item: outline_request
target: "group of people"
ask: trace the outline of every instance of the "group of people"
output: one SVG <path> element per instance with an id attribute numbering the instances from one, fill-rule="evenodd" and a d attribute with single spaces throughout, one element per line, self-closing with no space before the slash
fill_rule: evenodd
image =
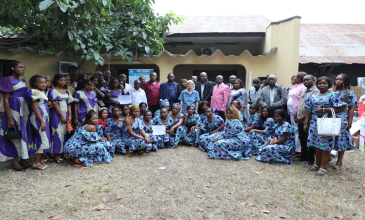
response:
<path id="1" fill-rule="evenodd" d="M 296 152 L 300 153 L 299 159 L 307 161 L 313 165 L 310 170 L 317 171 L 317 175 L 325 175 L 330 151 L 334 149 L 340 152 L 335 169 L 341 169 L 344 151 L 354 149 L 348 129 L 337 137 L 327 137 L 318 135 L 316 128 L 316 119 L 323 117 L 324 113 L 332 113 L 330 108 L 334 108 L 337 116 L 348 122 L 347 129 L 351 127 L 353 112 L 357 100 L 355 94 L 351 91 L 348 76 L 341 73 L 336 79 L 336 92 L 331 92 L 331 79 L 321 76 L 316 82 L 313 76 L 300 72 L 292 78 L 293 88 L 287 89 L 276 84 L 277 78 L 271 74 L 263 84 L 259 79 L 253 79 L 253 87 L 248 91 L 244 89 L 243 81 L 232 75 L 228 84 L 223 84 L 223 76 L 218 75 L 215 82 L 208 81 L 207 73 L 201 72 L 199 81 L 181 80 L 180 84 L 175 82 L 174 74 L 170 73 L 165 83 L 158 82 L 156 73 L 151 73 L 148 81 L 142 78 L 133 82 L 133 86 L 128 84 L 126 75 L 122 74 L 116 79 L 108 70 L 103 73 L 98 71 L 89 79 L 75 67 L 70 67 L 68 75 L 57 74 L 53 78 L 35 75 L 30 78 L 28 85 L 22 77 L 25 73 L 25 65 L 18 61 L 14 61 L 9 64 L 6 76 L 0 79 L 0 91 L 3 95 L 5 111 L 0 130 L 0 161 L 12 160 L 12 167 L 19 172 L 31 167 L 43 170 L 49 168 L 48 161 L 63 162 L 67 157 L 76 167 L 90 166 L 95 162 L 103 162 L 110 163 L 116 152 L 129 155 L 144 155 L 162 148 L 176 148 L 180 142 L 189 146 L 194 146 L 207 153 L 208 158 L 242 160 L 247 160 L 253 155 L 261 162 L 291 164 Z M 119 103 L 119 96 L 131 95 L 131 103 L 123 104 Z M 164 126 L 166 133 L 156 134 L 153 129 L 157 125 Z M 35 155 L 33 164 L 29 165 L 27 159 Z M 314 164 L 314 151 L 316 156 L 316 164 Z"/>

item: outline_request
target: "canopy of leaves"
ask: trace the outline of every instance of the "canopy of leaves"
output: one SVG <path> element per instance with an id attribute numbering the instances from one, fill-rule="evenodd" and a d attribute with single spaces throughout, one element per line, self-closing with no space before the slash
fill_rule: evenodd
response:
<path id="1" fill-rule="evenodd" d="M 131 63 L 135 57 L 146 56 L 151 57 L 163 51 L 163 36 L 168 30 L 169 24 L 182 22 L 182 18 L 170 12 L 162 16 L 155 14 L 152 8 L 153 0 L 0 0 L 0 47 L 15 48 L 27 46 L 31 47 L 38 52 L 43 50 L 56 53 L 62 51 L 67 52 L 71 58 L 78 56 L 86 60 L 95 59 L 95 64 L 104 65 L 104 58 L 100 55 L 111 54 L 121 57 Z"/>

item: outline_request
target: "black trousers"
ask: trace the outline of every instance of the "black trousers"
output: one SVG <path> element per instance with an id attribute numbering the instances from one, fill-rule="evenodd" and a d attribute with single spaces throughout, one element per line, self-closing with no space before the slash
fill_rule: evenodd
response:
<path id="1" fill-rule="evenodd" d="M 158 105 L 148 105 L 148 111 L 149 109 L 152 113 L 153 116 L 155 112 L 159 109 L 160 109 L 160 106 Z"/>
<path id="2" fill-rule="evenodd" d="M 304 131 L 303 124 L 298 124 L 298 128 L 299 138 L 301 145 L 301 160 L 306 161 L 309 163 L 313 163 L 315 159 L 315 148 L 313 147 L 307 147 L 307 145 L 308 133 Z"/>
<path id="3" fill-rule="evenodd" d="M 225 121 L 225 112 L 223 111 L 218 111 L 218 115 Z"/>

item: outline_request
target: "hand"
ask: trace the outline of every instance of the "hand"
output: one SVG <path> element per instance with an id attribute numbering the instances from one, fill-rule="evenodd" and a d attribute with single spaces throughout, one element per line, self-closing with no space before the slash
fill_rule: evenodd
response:
<path id="1" fill-rule="evenodd" d="M 46 126 L 45 122 L 43 120 L 41 123 L 41 131 L 45 131 L 47 127 Z"/>
<path id="2" fill-rule="evenodd" d="M 198 114 L 198 111 L 196 109 L 195 114 Z"/>
<path id="3" fill-rule="evenodd" d="M 67 120 L 68 120 L 70 123 L 72 119 L 71 115 L 69 115 Z"/>
<path id="4" fill-rule="evenodd" d="M 346 130 L 350 130 L 352 126 L 352 124 L 348 124 Z"/>
<path id="5" fill-rule="evenodd" d="M 190 130 L 191 132 L 194 131 L 196 129 L 194 125 L 193 128 L 192 126 Z"/>
<path id="6" fill-rule="evenodd" d="M 189 115 L 187 109 L 185 112 L 185 117 L 187 117 Z"/>
<path id="7" fill-rule="evenodd" d="M 256 129 L 253 129 L 248 132 L 251 134 L 254 132 L 256 132 Z"/>
<path id="8" fill-rule="evenodd" d="M 149 130 L 147 130 L 146 133 L 153 133 L 153 130 L 151 129 Z"/>
<path id="9" fill-rule="evenodd" d="M 318 114 L 321 113 L 325 113 L 326 109 L 322 108 L 318 108 L 313 111 Z"/>
<path id="10" fill-rule="evenodd" d="M 303 129 L 305 132 L 308 132 L 308 124 L 304 124 Z"/>
<path id="11" fill-rule="evenodd" d="M 61 118 L 61 122 L 65 124 L 67 123 L 67 121 L 63 115 Z"/>
<path id="12" fill-rule="evenodd" d="M 74 124 L 78 125 L 77 124 L 79 123 L 77 118 L 74 119 Z"/>
<path id="13" fill-rule="evenodd" d="M 113 95 L 111 93 L 107 93 L 105 96 L 109 98 Z"/>
<path id="14" fill-rule="evenodd" d="M 174 130 L 172 129 L 168 130 L 165 132 L 167 133 L 171 136 L 175 135 L 174 134 Z"/>
<path id="15" fill-rule="evenodd" d="M 187 135 L 187 137 L 191 137 L 192 135 L 192 133 L 190 131 Z"/>
<path id="16" fill-rule="evenodd" d="M 95 85 L 94 84 L 91 85 L 93 90 L 94 88 L 95 90 Z"/>
<path id="17" fill-rule="evenodd" d="M 211 142 L 214 143 L 215 143 L 219 140 L 217 139 L 215 139 Z"/>
<path id="18" fill-rule="evenodd" d="M 15 128 L 15 122 L 13 118 L 10 118 L 12 119 L 8 121 L 8 128 Z"/>
<path id="19" fill-rule="evenodd" d="M 148 138 L 146 137 L 144 140 L 148 143 L 152 143 L 152 141 Z"/>
<path id="20" fill-rule="evenodd" d="M 277 138 L 275 137 L 270 140 L 270 144 L 272 144 L 277 141 Z"/>
<path id="21" fill-rule="evenodd" d="M 210 134 L 209 135 L 213 134 L 214 133 L 216 132 L 212 131 L 208 133 Z"/>
<path id="22" fill-rule="evenodd" d="M 107 140 L 107 138 L 105 137 L 103 137 L 99 140 L 102 141 Z"/>

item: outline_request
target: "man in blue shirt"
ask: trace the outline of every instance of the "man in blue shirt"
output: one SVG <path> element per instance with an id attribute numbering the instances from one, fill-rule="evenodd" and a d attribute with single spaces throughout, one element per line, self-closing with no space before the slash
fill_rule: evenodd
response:
<path id="1" fill-rule="evenodd" d="M 178 102 L 179 93 L 178 95 L 179 89 L 179 84 L 175 82 L 174 81 L 175 78 L 173 73 L 169 73 L 167 77 L 168 81 L 164 83 L 161 84 L 160 89 L 160 99 L 168 99 L 170 104 L 170 109 L 172 109 L 172 104 Z"/>

